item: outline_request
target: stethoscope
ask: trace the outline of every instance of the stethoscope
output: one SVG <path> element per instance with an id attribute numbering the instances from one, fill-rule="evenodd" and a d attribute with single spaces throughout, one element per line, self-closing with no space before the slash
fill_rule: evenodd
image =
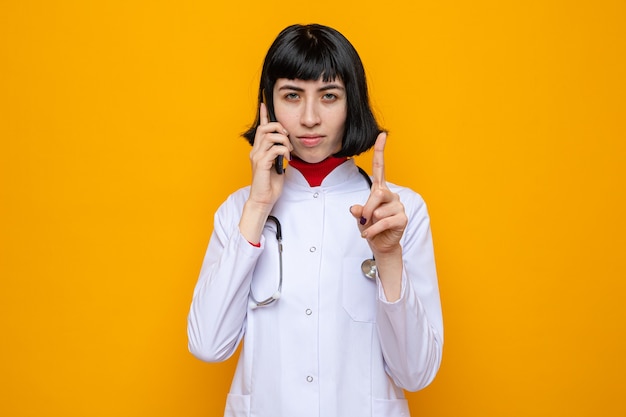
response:
<path id="1" fill-rule="evenodd" d="M 283 260 L 282 255 L 283 251 L 282 240 L 282 229 L 281 224 L 277 217 L 269 215 L 267 220 L 273 222 L 276 226 L 276 235 L 279 259 L 279 280 L 278 287 L 275 293 L 270 297 L 260 301 L 255 298 L 251 287 L 250 290 L 250 297 L 252 301 L 251 307 L 254 309 L 260 307 L 267 306 L 280 299 L 283 281 Z M 365 277 L 372 280 L 376 279 L 377 273 L 377 269 L 374 256 L 372 254 L 372 258 L 364 260 L 361 265 L 361 269 Z M 371 190 L 372 182 L 366 171 L 357 166 L 359 173 L 365 178 Z"/>

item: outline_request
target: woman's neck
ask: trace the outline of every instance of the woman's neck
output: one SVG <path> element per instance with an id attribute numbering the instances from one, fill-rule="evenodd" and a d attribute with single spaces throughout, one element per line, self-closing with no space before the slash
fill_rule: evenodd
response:
<path id="1" fill-rule="evenodd" d="M 336 158 L 331 156 L 321 162 L 315 163 L 308 163 L 296 157 L 289 161 L 289 166 L 291 166 L 298 170 L 305 178 L 311 187 L 319 186 L 329 173 L 348 159 L 347 157 Z"/>

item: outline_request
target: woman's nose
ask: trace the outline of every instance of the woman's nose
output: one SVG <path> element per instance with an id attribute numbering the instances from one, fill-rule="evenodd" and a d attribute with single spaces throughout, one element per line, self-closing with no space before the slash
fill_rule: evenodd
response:
<path id="1" fill-rule="evenodd" d="M 301 116 L 301 123 L 307 127 L 311 127 L 316 125 L 320 123 L 321 119 L 320 120 L 319 112 L 315 103 L 306 103 L 304 106 L 303 112 Z"/>

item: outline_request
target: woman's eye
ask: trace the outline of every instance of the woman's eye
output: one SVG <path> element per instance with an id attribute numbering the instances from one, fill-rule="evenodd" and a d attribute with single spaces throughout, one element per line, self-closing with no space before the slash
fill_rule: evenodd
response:
<path id="1" fill-rule="evenodd" d="M 326 93 L 323 97 L 324 100 L 328 101 L 332 101 L 337 99 L 337 96 L 334 94 L 330 93 Z"/>
<path id="2" fill-rule="evenodd" d="M 294 93 L 289 93 L 285 95 L 285 98 L 288 100 L 295 100 L 299 98 L 298 94 Z"/>

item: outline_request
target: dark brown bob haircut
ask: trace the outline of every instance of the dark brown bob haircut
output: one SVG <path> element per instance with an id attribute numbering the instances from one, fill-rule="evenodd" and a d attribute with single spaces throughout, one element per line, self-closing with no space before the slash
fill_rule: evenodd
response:
<path id="1" fill-rule="evenodd" d="M 342 143 L 342 147 L 335 157 L 351 157 L 366 151 L 373 146 L 378 135 L 381 131 L 376 121 L 370 106 L 365 72 L 359 55 L 350 42 L 338 31 L 329 27 L 316 24 L 308 25 L 293 25 L 286 28 L 279 34 L 269 49 L 265 58 L 261 75 L 258 97 L 259 106 L 263 99 L 264 91 L 273 92 L 276 81 L 281 78 L 307 80 L 317 80 L 321 78 L 326 82 L 339 79 L 345 84 L 347 102 L 347 115 Z M 260 119 L 257 111 L 254 123 L 243 135 L 252 145 Z M 266 94 L 266 103 L 269 109 L 273 109 L 273 94 Z"/>

